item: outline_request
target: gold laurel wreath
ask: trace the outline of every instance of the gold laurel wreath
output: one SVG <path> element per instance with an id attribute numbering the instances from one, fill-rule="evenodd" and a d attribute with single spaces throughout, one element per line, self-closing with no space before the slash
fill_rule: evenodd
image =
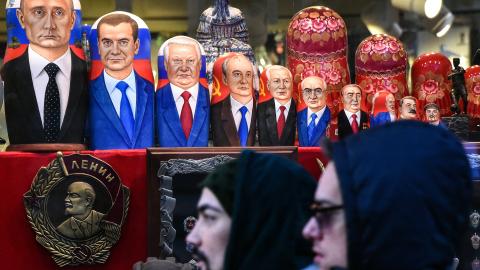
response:
<path id="1" fill-rule="evenodd" d="M 121 227 L 127 215 L 123 215 L 120 225 L 106 221 L 102 221 L 100 226 L 104 233 L 85 241 L 73 241 L 61 236 L 55 232 L 55 228 L 50 224 L 47 215 L 44 214 L 46 208 L 44 199 L 38 210 L 24 202 L 27 214 L 27 218 L 33 229 L 36 235 L 36 240 L 51 253 L 54 260 L 60 267 L 69 265 L 90 264 L 105 263 L 109 256 L 111 247 L 119 240 L 121 232 Z M 50 163 L 47 167 L 42 167 L 37 174 L 33 182 L 30 190 L 26 195 L 32 197 L 45 197 L 56 183 L 66 176 L 63 161 L 63 155 L 59 153 L 56 159 Z M 124 201 L 124 212 L 127 213 L 129 204 L 129 190 L 122 186 Z M 81 252 L 87 250 L 87 254 Z"/>

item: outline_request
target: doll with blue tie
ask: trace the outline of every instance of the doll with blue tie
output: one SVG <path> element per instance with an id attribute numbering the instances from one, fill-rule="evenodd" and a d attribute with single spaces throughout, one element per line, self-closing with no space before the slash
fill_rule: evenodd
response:
<path id="1" fill-rule="evenodd" d="M 184 36 L 176 36 L 166 41 L 159 50 L 158 62 L 159 72 L 159 82 L 156 94 L 156 121 L 157 125 L 156 129 L 158 142 L 161 147 L 208 147 L 210 108 L 210 97 L 208 87 L 206 80 L 206 62 L 205 53 L 201 45 L 194 39 Z"/>
<path id="2" fill-rule="evenodd" d="M 331 114 L 330 109 L 326 106 L 327 90 L 327 84 L 322 78 L 315 76 L 311 76 L 304 79 L 301 83 L 301 92 L 303 100 L 307 106 L 306 108 L 298 112 L 297 116 L 297 120 L 299 143 L 300 146 L 319 146 L 321 138 L 327 135 L 330 125 Z"/>
<path id="3" fill-rule="evenodd" d="M 90 149 L 139 149 L 153 146 L 154 140 L 154 98 L 153 77 L 150 66 L 150 33 L 144 22 L 135 15 L 124 12 L 112 12 L 102 17 L 94 24 L 90 33 L 90 39 L 92 66 L 90 88 L 90 113 L 89 117 L 90 129 Z"/>
<path id="4" fill-rule="evenodd" d="M 248 58 L 241 54 L 236 53 L 232 53 L 226 56 L 218 58 L 215 63 L 213 69 L 214 82 L 213 87 L 211 113 L 211 127 L 214 146 L 239 146 L 243 147 L 255 145 L 256 129 L 256 114 L 257 116 L 256 103 L 253 93 L 254 89 L 254 80 L 258 80 L 256 76 L 257 71 L 254 65 Z"/>

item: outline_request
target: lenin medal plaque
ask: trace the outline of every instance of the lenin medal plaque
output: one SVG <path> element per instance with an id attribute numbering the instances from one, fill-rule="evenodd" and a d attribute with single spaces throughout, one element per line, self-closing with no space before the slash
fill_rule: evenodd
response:
<path id="1" fill-rule="evenodd" d="M 91 155 L 76 154 L 65 156 L 59 151 L 56 158 L 45 167 L 40 168 L 35 177 L 29 191 L 24 194 L 24 203 L 28 220 L 36 235 L 36 240 L 52 254 L 52 258 L 59 266 L 76 265 L 88 265 L 105 263 L 109 256 L 111 247 L 120 239 L 121 229 L 127 215 L 129 202 L 129 189 L 121 183 L 119 176 L 109 164 Z"/>

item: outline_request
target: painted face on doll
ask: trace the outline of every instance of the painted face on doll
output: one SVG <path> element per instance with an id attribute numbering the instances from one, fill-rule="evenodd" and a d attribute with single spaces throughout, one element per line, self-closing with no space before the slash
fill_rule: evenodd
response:
<path id="1" fill-rule="evenodd" d="M 427 121 L 431 124 L 438 125 L 438 124 L 440 120 L 440 113 L 438 109 L 434 107 L 429 107 L 431 108 L 426 108 L 425 113 Z"/>
<path id="2" fill-rule="evenodd" d="M 185 90 L 195 85 L 199 80 L 199 76 L 201 65 L 200 55 L 198 55 L 197 48 L 192 44 L 177 44 L 173 43 L 173 44 L 168 45 L 168 55 L 166 63 L 166 68 L 169 81 L 174 85 L 181 88 Z"/>
<path id="3" fill-rule="evenodd" d="M 400 118 L 403 119 L 415 119 L 417 118 L 416 105 L 416 100 L 412 98 L 410 98 L 406 97 L 408 98 L 403 98 L 400 108 Z"/>
<path id="4" fill-rule="evenodd" d="M 238 55 L 225 60 L 222 67 L 224 71 L 224 80 L 225 84 L 229 87 L 230 91 L 230 95 L 236 100 L 240 102 L 245 104 L 251 100 L 253 93 L 252 89 L 253 85 L 253 67 L 250 61 L 246 57 L 242 55 Z"/>
<path id="5" fill-rule="evenodd" d="M 25 30 L 28 39 L 33 49 L 47 48 L 51 49 L 60 48 L 68 48 L 70 36 L 70 32 L 74 24 L 75 18 L 75 14 L 73 10 L 73 4 L 71 0 L 23 0 L 21 4 L 21 9 L 17 9 L 17 17 L 20 23 Z"/>
<path id="6" fill-rule="evenodd" d="M 131 73 L 133 66 L 133 62 L 135 54 L 138 53 L 139 47 L 139 40 L 133 40 L 133 30 L 131 25 L 125 21 L 117 25 L 101 24 L 98 30 L 99 52 L 106 71 L 108 74 L 117 79 L 124 79 Z"/>
<path id="7" fill-rule="evenodd" d="M 342 99 L 344 107 L 345 110 L 354 113 L 358 112 L 360 110 L 361 94 L 361 89 L 356 85 L 347 85 L 342 88 Z"/>
<path id="8" fill-rule="evenodd" d="M 279 102 L 283 105 L 287 103 L 291 100 L 293 87 L 292 81 L 292 77 L 290 71 L 284 67 L 279 66 L 275 66 L 269 68 L 267 72 L 269 75 L 268 84 L 268 88 L 273 98 Z"/>
<path id="9" fill-rule="evenodd" d="M 394 114 L 396 113 L 395 106 L 395 96 L 394 98 L 393 94 L 388 94 L 386 98 L 386 107 L 389 113 Z"/>
<path id="10" fill-rule="evenodd" d="M 326 96 L 327 85 L 324 80 L 319 77 L 315 76 L 311 76 L 304 79 L 301 84 L 302 92 L 302 96 L 305 103 L 309 108 L 313 112 L 317 112 L 324 108 L 326 104 Z"/>

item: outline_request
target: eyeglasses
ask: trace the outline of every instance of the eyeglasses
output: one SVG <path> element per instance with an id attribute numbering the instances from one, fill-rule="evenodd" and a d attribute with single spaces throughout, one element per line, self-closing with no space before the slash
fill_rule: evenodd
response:
<path id="1" fill-rule="evenodd" d="M 312 215 L 315 219 L 320 230 L 322 230 L 327 227 L 331 225 L 332 218 L 334 213 L 339 210 L 343 209 L 345 207 L 342 205 L 337 205 L 325 207 L 320 206 L 318 203 L 313 203 L 310 207 L 310 209 L 312 213 Z"/>
<path id="2" fill-rule="evenodd" d="M 311 88 L 306 88 L 302 90 L 304 96 L 312 97 L 310 96 L 314 95 L 312 96 L 318 96 L 322 95 L 324 91 L 320 88 L 310 89 Z"/>

